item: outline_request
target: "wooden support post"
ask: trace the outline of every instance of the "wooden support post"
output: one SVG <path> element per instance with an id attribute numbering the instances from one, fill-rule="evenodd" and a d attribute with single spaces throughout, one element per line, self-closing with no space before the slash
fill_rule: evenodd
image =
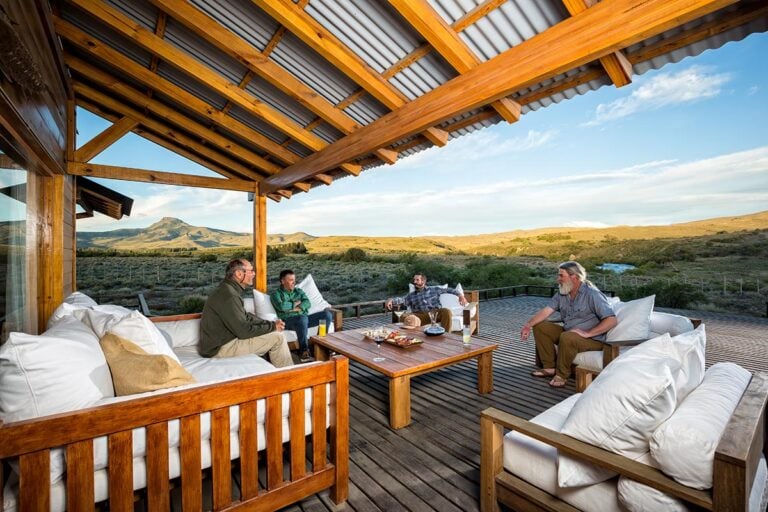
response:
<path id="1" fill-rule="evenodd" d="M 38 181 L 40 187 L 37 207 L 39 212 L 37 229 L 38 235 L 37 272 L 42 278 L 38 279 L 38 329 L 40 333 L 44 331 L 49 317 L 55 309 L 63 300 L 63 281 L 64 269 L 63 256 L 64 246 L 63 241 L 65 232 L 63 223 L 64 207 L 64 175 L 58 175 L 50 177 L 40 177 Z"/>
<path id="2" fill-rule="evenodd" d="M 254 285 L 257 290 L 266 293 L 267 289 L 267 248 L 266 215 L 266 196 L 261 193 L 261 187 L 258 186 L 254 195 L 254 220 L 253 224 L 254 236 L 254 259 L 253 264 L 256 271 L 256 279 Z"/>

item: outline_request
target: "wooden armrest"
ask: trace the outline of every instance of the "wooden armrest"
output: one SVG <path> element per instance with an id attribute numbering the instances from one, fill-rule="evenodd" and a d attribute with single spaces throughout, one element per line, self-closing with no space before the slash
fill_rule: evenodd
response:
<path id="1" fill-rule="evenodd" d="M 487 418 L 495 424 L 520 433 L 554 447 L 561 453 L 565 453 L 579 459 L 617 472 L 634 480 L 687 501 L 701 507 L 712 509 L 712 497 L 710 492 L 692 489 L 683 485 L 668 477 L 658 470 L 654 468 L 573 438 L 494 408 L 488 408 L 481 413 L 481 418 Z"/>
<path id="2" fill-rule="evenodd" d="M 329 310 L 332 314 L 333 318 L 334 330 L 337 331 L 341 331 L 343 328 L 343 312 L 341 309 L 329 308 Z"/>

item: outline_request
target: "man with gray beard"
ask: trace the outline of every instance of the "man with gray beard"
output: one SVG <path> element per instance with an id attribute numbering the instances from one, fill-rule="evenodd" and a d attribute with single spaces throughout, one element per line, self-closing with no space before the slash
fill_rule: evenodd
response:
<path id="1" fill-rule="evenodd" d="M 553 296 L 549 304 L 531 317 L 525 324 L 520 333 L 521 341 L 526 341 L 533 330 L 537 351 L 542 363 L 542 369 L 533 371 L 532 376 L 550 378 L 549 385 L 553 387 L 563 387 L 570 376 L 572 363 L 578 353 L 586 351 L 602 350 L 605 334 L 617 324 L 615 313 L 606 296 L 589 281 L 584 267 L 575 261 L 569 261 L 559 265 L 557 281 L 560 291 Z M 560 312 L 563 326 L 546 320 L 555 312 Z"/>

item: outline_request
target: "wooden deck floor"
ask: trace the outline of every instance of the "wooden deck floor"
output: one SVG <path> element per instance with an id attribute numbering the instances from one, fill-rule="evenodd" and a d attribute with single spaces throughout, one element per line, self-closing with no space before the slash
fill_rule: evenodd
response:
<path id="1" fill-rule="evenodd" d="M 292 511 L 348 510 L 353 511 L 479 511 L 479 413 L 490 405 L 526 418 L 532 417 L 575 392 L 572 378 L 565 389 L 554 390 L 548 386 L 545 379 L 532 379 L 533 342 L 519 342 L 519 330 L 527 318 L 546 303 L 547 299 L 538 297 L 519 297 L 481 303 L 481 337 L 499 342 L 499 348 L 494 354 L 494 391 L 486 395 L 477 394 L 475 362 L 466 363 L 414 378 L 412 382 L 412 425 L 394 432 L 388 426 L 388 385 L 385 378 L 354 362 L 350 366 L 350 497 L 345 507 L 337 509 L 324 492 L 286 509 Z M 689 311 L 675 311 L 688 316 L 703 319 L 707 329 L 707 365 L 722 361 L 733 361 L 752 371 L 768 371 L 768 319 Z M 350 329 L 386 322 L 386 315 L 345 321 L 345 328 Z"/>

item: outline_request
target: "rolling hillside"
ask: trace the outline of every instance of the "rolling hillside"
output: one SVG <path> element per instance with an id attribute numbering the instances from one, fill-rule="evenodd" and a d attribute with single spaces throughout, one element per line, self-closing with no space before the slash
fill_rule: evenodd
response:
<path id="1" fill-rule="evenodd" d="M 742 216 L 717 218 L 665 226 L 621 226 L 610 228 L 548 228 L 466 236 L 398 237 L 329 236 L 316 237 L 303 233 L 268 235 L 268 245 L 303 242 L 311 253 L 338 253 L 354 247 L 373 253 L 392 253 L 447 254 L 458 252 L 474 254 L 507 256 L 514 255 L 546 255 L 557 249 L 621 241 L 687 238 L 768 229 L 768 211 Z M 180 248 L 208 249 L 234 247 L 251 247 L 253 235 L 190 225 L 178 219 L 167 217 L 146 228 L 113 230 L 105 232 L 77 232 L 78 249 L 91 248 L 129 250 L 142 250 Z"/>

